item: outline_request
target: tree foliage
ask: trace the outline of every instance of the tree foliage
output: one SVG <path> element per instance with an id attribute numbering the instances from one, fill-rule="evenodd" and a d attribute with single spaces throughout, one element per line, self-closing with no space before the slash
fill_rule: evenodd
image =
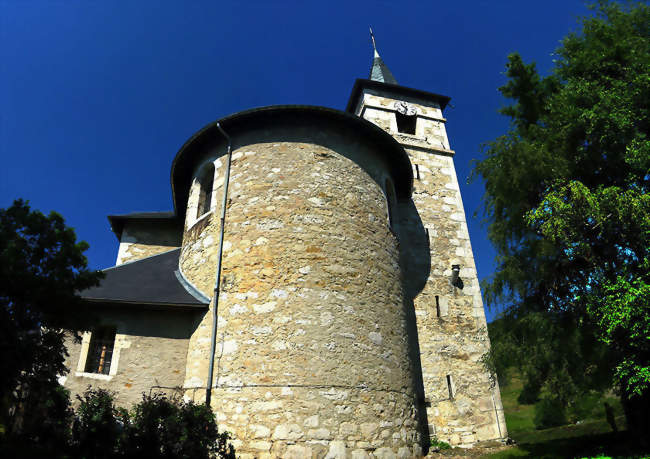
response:
<path id="1" fill-rule="evenodd" d="M 115 407 L 112 394 L 104 390 L 88 389 L 82 396 L 76 413 L 72 410 L 68 393 L 58 382 L 58 377 L 66 374 L 64 336 L 65 331 L 77 332 L 87 328 L 95 320 L 91 315 L 74 313 L 82 304 L 78 292 L 97 284 L 102 273 L 87 270 L 87 261 L 83 253 L 89 246 L 84 242 L 77 242 L 74 230 L 66 226 L 62 217 L 53 211 L 48 217 L 37 211 L 32 211 L 26 202 L 17 199 L 11 207 L 0 210 L 0 389 L 2 393 L 0 419 L 0 457 L 42 456 L 92 458 L 112 457 L 193 458 L 223 457 L 234 458 L 234 449 L 228 443 L 229 433 L 219 433 L 213 413 L 208 406 L 181 402 L 158 395 L 146 396 L 130 413 L 125 409 Z"/>
<path id="2" fill-rule="evenodd" d="M 650 6 L 643 4 L 627 6 L 602 1 L 594 7 L 594 15 L 583 19 L 581 31 L 567 35 L 558 51 L 552 74 L 541 78 L 533 64 L 525 64 L 518 54 L 508 56 L 507 70 L 508 82 L 499 90 L 514 103 L 500 110 L 513 121 L 508 132 L 485 146 L 485 159 L 475 162 L 473 174 L 485 179 L 486 192 L 484 202 L 489 237 L 498 252 L 496 272 L 484 288 L 489 303 L 509 302 L 513 305 L 505 314 L 511 328 L 500 330 L 509 346 L 520 346 L 521 364 L 530 368 L 529 381 L 545 387 L 551 394 L 570 397 L 572 393 L 590 386 L 580 374 L 591 366 L 610 367 L 625 400 L 648 404 L 650 397 L 650 200 L 647 193 L 650 179 Z M 603 345 L 590 355 L 580 353 L 595 338 Z M 568 379 L 554 387 L 553 378 Z M 551 356 L 543 349 L 556 349 Z M 542 327 L 531 331 L 531 323 Z M 589 359 L 574 359 L 572 354 Z"/>
<path id="3" fill-rule="evenodd" d="M 65 412 L 57 379 L 68 372 L 65 365 L 64 329 L 79 329 L 81 325 L 70 311 L 81 302 L 76 292 L 97 284 L 100 274 L 87 269 L 87 261 L 83 253 L 89 246 L 84 242 L 77 242 L 74 230 L 66 226 L 62 217 L 53 211 L 48 217 L 37 211 L 32 211 L 26 202 L 17 199 L 8 209 L 0 209 L 0 391 L 3 395 L 0 416 L 0 421 L 9 433 L 18 427 L 27 436 L 30 426 L 39 427 L 41 438 L 43 434 L 42 428 L 47 422 L 30 423 L 21 413 L 25 412 L 38 413 L 46 418 L 52 410 Z"/>

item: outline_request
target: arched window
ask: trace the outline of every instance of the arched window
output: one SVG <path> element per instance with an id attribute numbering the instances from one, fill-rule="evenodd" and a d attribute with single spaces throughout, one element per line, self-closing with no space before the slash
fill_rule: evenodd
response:
<path id="1" fill-rule="evenodd" d="M 214 178 L 215 169 L 214 165 L 210 163 L 204 168 L 198 179 L 200 189 L 199 194 L 197 213 L 196 217 L 199 217 L 210 211 L 211 207 Z"/>

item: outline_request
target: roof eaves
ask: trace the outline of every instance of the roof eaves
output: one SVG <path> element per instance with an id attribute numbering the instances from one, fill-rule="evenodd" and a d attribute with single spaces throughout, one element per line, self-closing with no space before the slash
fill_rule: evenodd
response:
<path id="1" fill-rule="evenodd" d="M 173 272 L 181 285 L 185 288 L 187 292 L 199 301 L 207 305 L 211 302 L 211 298 L 210 298 L 205 295 L 200 291 L 187 279 L 179 269 Z"/>
<path id="2" fill-rule="evenodd" d="M 179 202 L 186 202 L 187 193 L 182 186 L 178 186 L 176 178 L 177 169 L 183 166 L 181 159 L 200 143 L 212 132 L 216 131 L 216 123 L 220 123 L 227 132 L 232 125 L 245 125 L 245 122 L 258 122 L 265 118 L 270 118 L 282 113 L 303 111 L 307 114 L 316 114 L 325 116 L 337 121 L 344 121 L 353 125 L 365 125 L 365 129 L 369 130 L 375 138 L 383 137 L 382 140 L 387 143 L 393 142 L 398 143 L 390 135 L 374 124 L 349 112 L 341 111 L 333 108 L 305 105 L 276 105 L 255 108 L 235 113 L 208 124 L 191 136 L 181 147 L 172 161 L 171 175 L 170 179 L 175 212 L 177 216 L 183 217 L 185 210 L 179 206 Z M 406 164 L 402 171 L 408 183 L 401 189 L 397 190 L 398 194 L 410 196 L 413 178 L 410 163 L 401 146 L 397 143 L 397 148 L 405 158 Z M 385 83 L 373 82 L 379 84 Z"/>
<path id="3" fill-rule="evenodd" d="M 173 247 L 171 249 L 145 257 L 125 262 L 118 265 L 102 269 L 101 271 L 104 272 L 117 269 L 131 265 L 140 262 L 145 261 L 150 259 L 168 254 L 171 252 L 180 250 L 180 247 Z"/>
<path id="4" fill-rule="evenodd" d="M 409 96 L 432 100 L 436 102 L 440 105 L 440 109 L 444 110 L 451 99 L 450 97 L 417 89 L 411 88 L 397 84 L 395 84 L 367 79 L 357 79 L 354 84 L 345 111 L 353 114 L 356 108 L 356 103 L 361 92 L 365 88 L 381 90 Z"/>
<path id="5" fill-rule="evenodd" d="M 174 221 L 179 217 L 172 211 L 161 211 L 159 212 L 135 212 L 126 214 L 110 215 L 107 216 L 111 229 L 116 236 L 118 240 L 121 240 L 123 229 L 126 221 L 140 221 L 163 220 Z"/>
<path id="6" fill-rule="evenodd" d="M 205 309 L 210 305 L 202 303 L 184 303 L 154 302 L 123 300 L 119 300 L 108 298 L 82 298 L 84 302 L 106 305 L 122 306 L 125 305 L 151 307 L 156 307 L 178 309 L 190 309 L 203 310 Z"/>

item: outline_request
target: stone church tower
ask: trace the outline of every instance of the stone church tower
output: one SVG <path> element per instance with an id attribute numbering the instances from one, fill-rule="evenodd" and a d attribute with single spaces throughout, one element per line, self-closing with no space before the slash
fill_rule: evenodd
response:
<path id="1" fill-rule="evenodd" d="M 507 434 L 498 383 L 490 377 L 480 360 L 489 347 L 486 319 L 463 206 L 453 159 L 455 154 L 451 148 L 446 132 L 443 111 L 449 101 L 448 97 L 400 86 L 377 52 L 373 36 L 374 57 L 369 80 L 357 80 L 346 110 L 375 123 L 394 137 L 408 154 L 414 173 L 412 205 L 401 206 L 397 232 L 400 236 L 402 270 L 405 276 L 406 296 L 413 304 L 419 347 L 423 395 L 429 434 L 455 445 L 471 444 L 479 440 L 505 438 Z M 424 238 L 417 234 L 420 226 L 424 227 Z"/>
<path id="2" fill-rule="evenodd" d="M 381 458 L 422 456 L 432 437 L 463 446 L 507 436 L 499 391 L 480 361 L 489 348 L 485 317 L 461 198 L 442 112 L 450 98 L 400 86 L 376 52 L 369 79 L 356 80 L 345 112 L 322 107 L 278 105 L 235 113 L 201 129 L 183 145 L 172 162 L 171 178 L 174 212 L 110 216 L 111 226 L 120 241 L 117 266 L 108 269 L 101 285 L 82 293 L 102 324 L 85 335 L 81 346 L 70 342 L 68 366 L 77 370 L 61 381 L 74 392 L 81 392 L 89 383 L 116 391 L 119 404 L 135 403 L 143 392 L 159 390 L 181 394 L 185 399 L 210 403 L 222 429 L 232 432 L 238 455 L 244 458 L 278 457 Z"/>

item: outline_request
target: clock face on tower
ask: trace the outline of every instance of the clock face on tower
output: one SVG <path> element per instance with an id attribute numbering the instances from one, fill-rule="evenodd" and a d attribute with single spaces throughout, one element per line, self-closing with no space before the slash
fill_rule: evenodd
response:
<path id="1" fill-rule="evenodd" d="M 403 115 L 412 116 L 416 115 L 417 112 L 416 107 L 404 101 L 397 101 L 394 105 L 395 107 L 397 112 Z"/>

